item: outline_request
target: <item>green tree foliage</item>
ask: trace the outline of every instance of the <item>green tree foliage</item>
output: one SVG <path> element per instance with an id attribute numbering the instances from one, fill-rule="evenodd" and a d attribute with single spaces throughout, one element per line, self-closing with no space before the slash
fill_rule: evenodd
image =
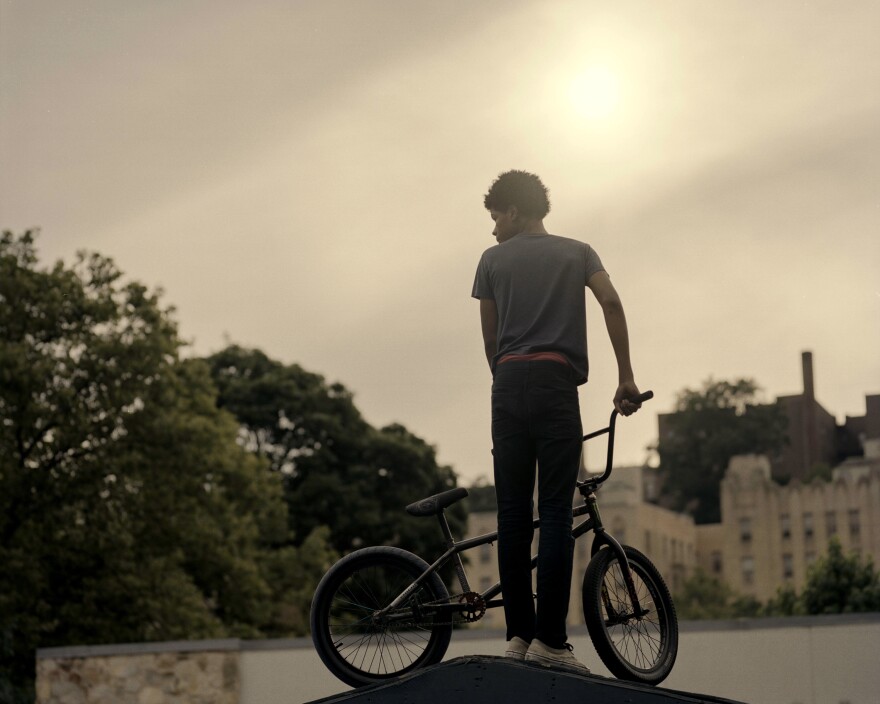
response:
<path id="1" fill-rule="evenodd" d="M 761 605 L 753 598 L 735 593 L 727 584 L 698 568 L 684 583 L 675 596 L 676 613 L 682 620 L 726 619 L 756 616 L 761 612 Z"/>
<path id="2" fill-rule="evenodd" d="M 809 614 L 826 614 L 880 611 L 880 574 L 876 571 L 870 558 L 864 560 L 855 552 L 845 555 L 839 541 L 835 538 L 830 541 L 827 553 L 815 562 L 808 571 L 806 583 L 801 598 L 805 612 Z"/>
<path id="3" fill-rule="evenodd" d="M 787 584 L 777 589 L 776 597 L 773 597 L 766 605 L 764 609 L 765 615 L 772 616 L 789 616 L 802 615 L 805 613 L 803 604 L 796 591 L 792 585 Z"/>
<path id="4" fill-rule="evenodd" d="M 298 365 L 274 361 L 260 351 L 232 345 L 206 359 L 219 391 L 219 405 L 233 413 L 241 424 L 240 438 L 243 445 L 269 464 L 274 473 L 283 478 L 291 528 L 298 540 L 320 526 L 330 526 L 332 547 L 343 553 L 368 545 L 393 544 L 420 554 L 435 554 L 443 542 L 435 520 L 408 516 L 403 509 L 408 503 L 456 486 L 455 476 L 451 468 L 437 465 L 435 449 L 397 423 L 377 430 L 367 423 L 354 406 L 351 393 L 339 384 L 328 385 L 321 376 L 304 370 Z M 466 515 L 460 502 L 447 511 L 454 534 L 462 535 Z"/>
<path id="5" fill-rule="evenodd" d="M 311 601 L 318 581 L 339 556 L 331 547 L 329 541 L 329 528 L 323 526 L 312 531 L 298 548 L 288 544 L 265 552 L 261 561 L 262 571 L 272 589 L 272 597 L 267 604 L 271 610 L 269 621 L 263 623 L 260 629 L 263 637 L 285 637 L 306 635 L 309 631 L 309 617 Z"/>
<path id="6" fill-rule="evenodd" d="M 870 557 L 864 560 L 856 553 L 845 554 L 837 537 L 830 541 L 827 553 L 810 566 L 803 591 L 798 594 L 791 584 L 779 589 L 775 598 L 766 605 L 765 612 L 770 616 L 813 615 L 880 611 L 880 574 L 876 570 Z"/>
<path id="7" fill-rule="evenodd" d="M 776 454 L 786 442 L 786 419 L 779 405 L 755 405 L 758 389 L 753 380 L 741 379 L 734 382 L 708 380 L 700 390 L 685 389 L 678 396 L 675 412 L 667 417 L 669 434 L 659 439 L 658 449 L 665 494 L 672 509 L 689 512 L 698 524 L 720 522 L 720 483 L 732 457 L 741 454 Z"/>
<path id="8" fill-rule="evenodd" d="M 479 512 L 497 512 L 497 499 L 494 485 L 488 483 L 483 480 L 468 488 L 469 495 L 465 500 L 465 505 L 468 513 Z"/>
<path id="9" fill-rule="evenodd" d="M 34 648 L 54 645 L 262 634 L 283 631 L 301 633 L 309 602 L 300 589 L 320 576 L 334 557 L 320 531 L 305 539 L 298 549 L 290 545 L 282 481 L 236 442 L 239 423 L 216 405 L 216 390 L 204 361 L 180 359 L 181 345 L 170 309 L 161 308 L 158 296 L 137 283 L 121 284 L 119 270 L 104 256 L 80 254 L 72 267 L 38 268 L 33 232 L 16 237 L 6 231 L 0 239 L 0 566 L 0 701 L 26 697 L 33 674 Z"/>

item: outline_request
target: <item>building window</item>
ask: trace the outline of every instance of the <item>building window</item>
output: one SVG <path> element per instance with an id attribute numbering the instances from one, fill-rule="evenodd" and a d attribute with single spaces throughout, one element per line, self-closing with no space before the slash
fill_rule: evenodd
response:
<path id="1" fill-rule="evenodd" d="M 852 509 L 848 511 L 848 520 L 850 536 L 854 540 L 858 540 L 860 533 L 860 524 L 859 509 Z"/>
<path id="2" fill-rule="evenodd" d="M 813 515 L 810 511 L 803 514 L 803 520 L 804 536 L 806 540 L 811 540 L 814 535 L 814 528 Z"/>
<path id="3" fill-rule="evenodd" d="M 743 583 L 746 585 L 752 585 L 754 582 L 754 558 L 750 556 L 744 556 L 741 561 L 741 567 Z"/>
<path id="4" fill-rule="evenodd" d="M 791 535 L 791 526 L 790 517 L 788 513 L 780 515 L 780 523 L 782 539 L 785 540 L 790 539 Z"/>
<path id="5" fill-rule="evenodd" d="M 816 558 L 816 553 L 813 551 L 807 551 L 805 555 L 805 561 L 807 565 L 811 565 L 815 562 Z"/>
<path id="6" fill-rule="evenodd" d="M 825 515 L 826 532 L 828 539 L 837 534 L 837 516 L 835 511 L 827 511 Z"/>
<path id="7" fill-rule="evenodd" d="M 650 553 L 651 549 L 651 532 L 646 530 L 645 533 L 645 546 L 646 552 Z"/>
<path id="8" fill-rule="evenodd" d="M 484 544 L 480 546 L 479 557 L 481 563 L 484 564 L 490 563 L 492 559 L 492 546 L 489 544 Z"/>
<path id="9" fill-rule="evenodd" d="M 480 581 L 480 591 L 484 593 L 493 585 L 492 578 L 483 576 Z"/>
<path id="10" fill-rule="evenodd" d="M 783 554 L 783 578 L 787 580 L 792 579 L 794 574 L 793 563 L 793 558 L 791 554 Z"/>
<path id="11" fill-rule="evenodd" d="M 751 519 L 746 517 L 739 519 L 740 537 L 742 542 L 746 543 L 750 542 L 752 538 Z"/>
<path id="12" fill-rule="evenodd" d="M 713 551 L 711 555 L 711 569 L 714 574 L 720 575 L 722 572 L 723 564 L 722 559 L 722 555 L 721 551 Z"/>

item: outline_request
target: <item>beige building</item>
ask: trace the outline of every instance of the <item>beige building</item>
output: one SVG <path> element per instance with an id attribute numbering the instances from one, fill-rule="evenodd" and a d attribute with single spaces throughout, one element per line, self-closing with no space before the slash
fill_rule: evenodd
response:
<path id="1" fill-rule="evenodd" d="M 645 500 L 645 487 L 653 473 L 648 469 L 636 466 L 617 468 L 608 483 L 600 488 L 599 505 L 604 525 L 619 541 L 633 547 L 646 554 L 658 569 L 672 592 L 676 591 L 691 574 L 697 563 L 696 531 L 693 519 L 689 516 L 666 509 Z"/>
<path id="2" fill-rule="evenodd" d="M 828 423 L 814 399 L 811 354 L 803 354 L 805 393 L 780 399 L 789 415 L 791 440 L 803 450 L 785 466 L 800 468 L 779 473 L 778 458 L 750 455 L 732 458 L 721 487 L 721 523 L 696 526 L 690 517 L 656 506 L 660 490 L 657 471 L 646 467 L 616 467 L 612 478 L 599 489 L 599 505 L 604 525 L 619 541 L 644 552 L 661 572 L 674 596 L 697 566 L 727 583 L 735 591 L 766 603 L 786 584 L 802 590 L 810 564 L 826 552 L 831 538 L 836 536 L 844 549 L 870 558 L 880 568 L 880 394 L 866 396 L 866 415 L 848 418 L 835 432 L 838 462 L 830 481 L 794 479 L 783 486 L 772 478 L 808 476 L 807 469 L 834 463 L 826 442 Z M 498 581 L 497 552 L 493 544 L 470 551 L 466 568 L 473 590 L 482 592 Z M 587 534 L 576 542 L 569 619 L 570 624 L 582 624 L 581 585 L 590 557 L 591 535 Z M 468 538 L 496 530 L 495 510 L 469 514 Z M 503 629 L 504 619 L 501 609 L 491 609 L 479 624 Z"/>
<path id="3" fill-rule="evenodd" d="M 643 470 L 640 466 L 615 468 L 612 478 L 599 489 L 599 506 L 604 527 L 618 540 L 647 554 L 661 572 L 673 592 L 690 574 L 696 565 L 697 555 L 695 526 L 691 518 L 645 502 Z M 482 546 L 469 552 L 466 568 L 471 588 L 475 591 L 483 592 L 498 581 L 497 551 L 494 544 Z M 581 537 L 575 544 L 569 623 L 575 625 L 584 624 L 581 597 L 582 582 L 590 557 L 592 534 L 588 533 Z M 483 535 L 496 530 L 498 520 L 494 511 L 469 514 L 467 538 Z M 479 625 L 491 628 L 504 628 L 503 610 L 489 609 Z M 532 550 L 537 550 L 537 531 Z M 585 519 L 577 518 L 576 523 Z"/>
<path id="4" fill-rule="evenodd" d="M 497 549 L 497 543 L 482 545 L 464 554 L 466 560 L 465 569 L 472 591 L 483 593 L 499 580 Z M 468 519 L 467 538 L 488 534 L 497 529 L 497 516 L 494 511 L 470 512 Z M 504 629 L 505 621 L 502 608 L 488 609 L 485 615 L 475 626 Z"/>
<path id="5" fill-rule="evenodd" d="M 837 536 L 845 552 L 853 551 L 872 558 L 875 564 L 880 565 L 880 440 L 869 440 L 864 443 L 865 457 L 848 459 L 834 470 L 832 481 L 803 483 L 796 480 L 783 487 L 771 479 L 771 465 L 766 457 L 753 455 L 733 458 L 721 486 L 721 523 L 696 527 L 698 564 L 708 572 L 722 579 L 738 592 L 765 602 L 774 597 L 781 586 L 788 584 L 798 590 L 803 586 L 809 565 L 827 550 L 830 538 Z"/>
<path id="6" fill-rule="evenodd" d="M 645 488 L 652 480 L 652 470 L 640 467 L 617 467 L 611 480 L 600 489 L 599 505 L 604 526 L 621 542 L 633 546 L 650 557 L 674 595 L 697 566 L 724 581 L 737 592 L 767 603 L 786 584 L 802 589 L 809 565 L 827 551 L 830 538 L 837 536 L 845 552 L 855 551 L 880 565 L 880 439 L 864 439 L 864 457 L 851 458 L 833 470 L 833 481 L 805 483 L 795 480 L 784 487 L 771 479 L 771 462 L 764 456 L 748 455 L 733 458 L 721 486 L 722 523 L 696 526 L 691 518 L 645 501 Z M 472 590 L 483 592 L 498 580 L 497 551 L 493 543 L 470 551 L 466 568 Z M 570 625 L 582 624 L 581 585 L 590 557 L 591 534 L 586 534 L 576 542 L 569 619 Z M 497 529 L 495 511 L 470 513 L 467 537 L 487 534 Z M 490 609 L 478 625 L 493 628 L 505 627 L 502 609 Z"/>

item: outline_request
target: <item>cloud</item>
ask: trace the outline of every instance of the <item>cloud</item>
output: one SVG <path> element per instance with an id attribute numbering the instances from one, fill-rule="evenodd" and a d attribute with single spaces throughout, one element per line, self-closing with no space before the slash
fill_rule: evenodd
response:
<path id="1" fill-rule="evenodd" d="M 534 169 L 548 182 L 555 207 L 547 224 L 555 232 L 588 240 L 598 249 L 627 305 L 639 381 L 659 394 L 647 413 L 628 421 L 620 460 L 639 461 L 655 432 L 654 410 L 667 410 L 677 390 L 714 377 L 753 376 L 773 394 L 798 391 L 800 350 L 814 349 L 819 395 L 831 411 L 856 413 L 878 367 L 880 300 L 877 295 L 880 68 L 877 3 L 851 3 L 833 9 L 799 2 L 760 3 L 408 2 L 306 2 L 149 4 L 101 1 L 72 9 L 65 4 L 0 2 L 0 161 L 0 212 L 4 227 L 44 226 L 40 247 L 48 259 L 88 247 L 112 256 L 130 277 L 163 286 L 198 354 L 220 348 L 225 336 L 346 383 L 372 423 L 400 421 L 439 447 L 441 457 L 469 475 L 487 471 L 488 379 L 470 287 L 479 253 L 494 243 L 480 200 L 494 175 L 508 168 Z M 603 122 L 578 120 L 566 95 L 569 78 L 597 63 L 615 72 L 621 91 L 617 112 Z M 617 370 L 595 305 L 590 308 L 592 379 L 582 396 L 587 428 L 605 423 Z"/>

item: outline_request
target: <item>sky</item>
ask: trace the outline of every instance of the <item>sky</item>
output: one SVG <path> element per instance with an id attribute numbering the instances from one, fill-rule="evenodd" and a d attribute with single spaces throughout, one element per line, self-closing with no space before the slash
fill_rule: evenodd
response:
<path id="1" fill-rule="evenodd" d="M 880 28 L 880 3 L 776 0 L 638 2 L 334 0 L 266 1 L 0 0 L 0 228 L 17 232 L 38 227 L 41 263 L 71 262 L 81 248 L 111 257 L 128 278 L 162 290 L 193 355 L 209 354 L 233 342 L 345 384 L 367 421 L 378 427 L 397 421 L 436 447 L 439 461 L 452 466 L 464 485 L 491 476 L 488 370 L 471 286 L 481 252 L 495 244 L 481 199 L 498 173 L 514 168 L 538 173 L 550 189 L 549 232 L 588 241 L 597 251 L 625 303 L 637 384 L 657 397 L 619 425 L 616 458 L 621 465 L 646 462 L 657 436 L 657 414 L 672 411 L 679 392 L 713 379 L 753 378 L 767 400 L 802 391 L 801 352 L 813 351 L 817 398 L 837 419 L 865 414 L 864 395 L 880 392 Z M 599 307 L 588 297 L 591 379 L 580 391 L 585 431 L 606 426 L 618 375 Z M 587 443 L 587 466 L 600 467 L 605 448 Z"/>

